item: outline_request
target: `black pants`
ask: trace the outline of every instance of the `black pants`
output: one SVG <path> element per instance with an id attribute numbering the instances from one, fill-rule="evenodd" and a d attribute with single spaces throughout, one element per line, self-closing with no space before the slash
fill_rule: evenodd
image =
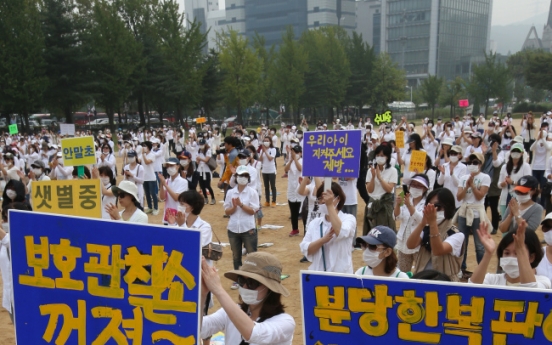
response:
<path id="1" fill-rule="evenodd" d="M 365 170 L 361 170 L 359 176 L 357 180 L 357 189 L 361 197 L 365 202 L 367 205 L 369 202 L 369 197 L 366 186 L 366 179 L 367 171 Z"/>
<path id="2" fill-rule="evenodd" d="M 289 200 L 288 199 L 289 210 L 290 208 L 291 218 L 292 230 L 298 230 L 298 225 L 299 217 L 301 206 L 301 202 L 293 202 Z"/>
<path id="3" fill-rule="evenodd" d="M 486 196 L 485 199 L 484 205 L 486 211 L 489 206 L 491 209 L 491 221 L 493 228 L 493 230 L 497 230 L 501 219 L 498 209 L 500 196 Z"/>
<path id="4" fill-rule="evenodd" d="M 270 191 L 272 191 L 272 202 L 276 202 L 276 173 L 269 173 L 267 174 L 263 173 L 263 178 L 265 190 L 265 194 L 266 202 L 270 201 L 269 196 L 270 198 Z"/>
<path id="5" fill-rule="evenodd" d="M 175 150 L 175 146 L 174 139 L 170 139 L 169 142 L 169 152 L 171 152 Z"/>
<path id="6" fill-rule="evenodd" d="M 204 177 L 201 177 L 201 173 L 200 172 L 199 184 L 203 194 L 204 198 L 207 198 L 207 192 L 208 190 L 210 194 L 213 201 L 215 199 L 213 190 L 211 186 L 211 174 L 209 173 L 203 173 Z"/>

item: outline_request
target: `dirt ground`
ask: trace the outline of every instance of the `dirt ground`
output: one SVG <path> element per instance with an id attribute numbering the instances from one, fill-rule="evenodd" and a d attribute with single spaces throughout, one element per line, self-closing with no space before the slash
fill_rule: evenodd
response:
<path id="1" fill-rule="evenodd" d="M 291 230 L 291 222 L 288 218 L 290 214 L 288 205 L 267 208 L 263 208 L 264 217 L 263 224 L 281 225 L 285 227 L 278 230 L 272 230 L 262 229 L 259 233 L 258 243 L 274 243 L 272 247 L 258 249 L 274 254 L 283 264 L 285 274 L 291 275 L 282 284 L 290 291 L 291 295 L 284 300 L 286 311 L 293 316 L 296 322 L 296 326 L 293 343 L 295 345 L 303 344 L 299 271 L 308 269 L 309 263 L 299 263 L 302 256 L 299 249 L 299 245 L 303 235 L 290 238 L 288 235 Z M 222 242 L 228 242 L 226 226 L 228 222 L 227 218 L 223 218 L 223 193 L 216 189 L 216 178 L 213 183 L 217 201 L 216 205 L 206 205 L 201 214 L 202 219 L 208 221 Z M 6 310 L 0 307 L 0 345 L 15 345 L 14 327 Z M 278 158 L 277 163 L 278 167 L 277 190 L 279 194 L 277 198 L 277 203 L 286 203 L 287 179 L 281 177 L 283 173 L 283 158 Z M 223 257 L 216 265 L 221 274 L 232 269 L 232 260 L 231 251 L 228 246 L 224 252 Z M 357 221 L 357 234 L 362 234 L 364 200 L 358 196 L 359 201 Z M 468 270 L 473 271 L 476 266 L 475 253 L 473 245 L 473 239 L 470 239 L 468 262 Z M 353 256 L 354 271 L 362 266 L 362 251 L 354 251 Z M 238 290 L 230 290 L 231 282 L 225 278 L 221 278 L 230 295 L 238 299 Z M 150 223 L 161 224 L 163 203 L 161 203 L 159 216 L 149 216 Z M 493 258 L 489 271 L 493 273 L 496 269 L 496 258 Z M 501 235 L 497 233 L 494 237 L 497 243 L 501 240 Z M 216 304 L 213 310 L 217 310 L 220 306 Z M 118 159 L 118 167 L 122 164 Z M 2 292 L 0 287 L 0 301 Z M 36 330 L 41 333 L 44 330 Z"/>

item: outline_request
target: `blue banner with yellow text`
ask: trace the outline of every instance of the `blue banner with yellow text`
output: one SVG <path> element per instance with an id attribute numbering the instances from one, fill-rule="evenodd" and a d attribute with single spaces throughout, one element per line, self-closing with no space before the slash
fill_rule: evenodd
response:
<path id="1" fill-rule="evenodd" d="M 15 315 L 16 337 L 18 344 L 157 344 L 194 344 L 198 343 L 200 268 L 200 233 L 196 231 L 138 224 L 26 212 L 10 211 L 9 215 Z"/>
<path id="2" fill-rule="evenodd" d="M 301 270 L 301 291 L 302 297 L 304 345 L 352 344 L 460 344 L 464 345 L 495 344 L 542 344 L 552 342 L 552 313 L 551 292 L 545 290 L 482 286 L 473 284 L 451 283 L 349 275 Z"/>

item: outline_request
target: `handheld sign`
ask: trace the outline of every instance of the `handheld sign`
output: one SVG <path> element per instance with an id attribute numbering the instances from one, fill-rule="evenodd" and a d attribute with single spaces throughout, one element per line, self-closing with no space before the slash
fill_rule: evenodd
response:
<path id="1" fill-rule="evenodd" d="M 59 124 L 60 128 L 60 134 L 63 135 L 74 136 L 75 134 L 75 125 L 73 124 Z"/>
<path id="2" fill-rule="evenodd" d="M 358 178 L 360 168 L 361 130 L 338 130 L 334 131 L 306 132 L 303 153 L 303 176 L 328 177 L 340 177 L 344 178 L 349 177 Z"/>
<path id="3" fill-rule="evenodd" d="M 200 290 L 201 283 L 200 272 L 201 253 L 200 240 L 201 232 L 117 221 L 100 220 L 17 211 L 9 213 L 16 338 L 18 344 L 175 344 L 199 344 Z"/>
<path id="4" fill-rule="evenodd" d="M 414 172 L 416 171 L 421 172 L 425 171 L 426 161 L 426 157 L 427 153 L 425 151 L 417 150 L 413 150 L 411 154 L 411 158 L 410 162 L 409 169 L 410 172 Z"/>
<path id="5" fill-rule="evenodd" d="M 464 108 L 469 106 L 469 100 L 467 99 L 463 99 L 465 100 L 459 100 L 459 107 L 460 107 Z"/>
<path id="6" fill-rule="evenodd" d="M 11 124 L 13 125 L 9 125 L 9 133 L 10 135 L 17 134 L 18 134 L 18 128 L 17 124 Z"/>
<path id="7" fill-rule="evenodd" d="M 62 139 L 61 142 L 64 164 L 66 166 L 75 166 L 96 164 L 96 157 L 94 147 L 94 140 L 92 136 L 85 136 L 87 137 L 70 138 Z"/>
<path id="8" fill-rule="evenodd" d="M 84 217 L 101 218 L 101 194 L 100 181 L 97 179 L 89 179 L 87 180 L 63 180 L 41 181 L 32 181 L 31 186 L 31 194 L 33 209 L 39 212 L 70 215 L 76 215 Z"/>
<path id="9" fill-rule="evenodd" d="M 207 119 L 204 117 L 199 117 L 201 118 L 197 118 L 195 119 L 196 123 L 201 124 L 207 122 Z"/>
<path id="10" fill-rule="evenodd" d="M 552 340 L 552 313 L 549 300 L 550 291 L 545 290 L 487 286 L 467 284 L 350 275 L 309 271 L 301 271 L 301 288 L 303 319 L 303 344 L 309 345 L 348 344 L 445 344 L 449 345 L 514 344 L 545 344 Z"/>
<path id="11" fill-rule="evenodd" d="M 382 114 L 376 114 L 374 120 L 374 122 L 378 125 L 382 124 L 383 123 L 391 123 L 392 121 L 392 112 L 389 110 Z"/>
<path id="12" fill-rule="evenodd" d="M 404 134 L 404 132 L 399 130 L 395 131 L 395 136 L 396 140 L 395 140 L 397 148 L 399 148 L 401 149 L 405 147 Z"/>

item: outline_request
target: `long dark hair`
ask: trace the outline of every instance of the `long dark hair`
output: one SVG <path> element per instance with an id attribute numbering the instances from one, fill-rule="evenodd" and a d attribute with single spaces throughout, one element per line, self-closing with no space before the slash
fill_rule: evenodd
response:
<path id="1" fill-rule="evenodd" d="M 413 139 L 413 140 L 415 144 L 415 150 L 419 150 L 423 149 L 423 147 L 420 135 L 416 133 L 412 133 L 409 139 Z M 412 150 L 409 146 L 408 153 L 411 153 Z"/>
<path id="2" fill-rule="evenodd" d="M 391 146 L 388 144 L 384 145 L 382 144 L 378 146 L 377 147 L 375 151 L 375 156 L 376 156 L 381 153 L 382 153 L 386 156 L 387 160 L 385 166 L 386 169 L 388 169 L 392 166 L 390 164 L 392 151 L 391 150 Z"/>
<path id="3" fill-rule="evenodd" d="M 510 152 L 510 157 L 509 155 L 508 161 L 506 167 L 507 174 L 510 175 L 512 174 L 512 170 L 515 174 L 516 173 L 520 170 L 523 165 L 524 161 L 523 160 L 523 152 L 522 155 L 518 160 L 518 162 L 514 170 L 514 164 L 513 159 L 511 155 L 512 152 Z"/>

